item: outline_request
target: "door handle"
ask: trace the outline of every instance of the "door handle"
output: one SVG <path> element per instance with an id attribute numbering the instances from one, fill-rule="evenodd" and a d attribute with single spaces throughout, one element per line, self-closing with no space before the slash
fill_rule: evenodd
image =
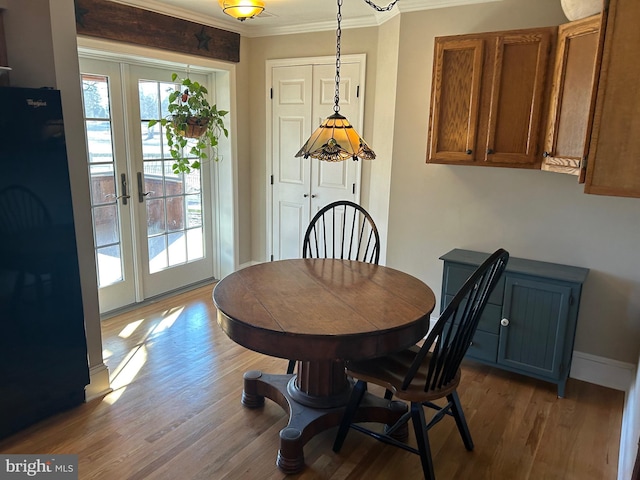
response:
<path id="1" fill-rule="evenodd" d="M 137 171 L 138 196 L 139 203 L 143 203 L 145 199 L 145 197 L 149 195 L 149 194 L 156 193 L 153 191 L 143 192 L 143 184 L 142 173 Z"/>
<path id="2" fill-rule="evenodd" d="M 120 198 L 122 199 L 122 203 L 123 205 L 127 205 L 128 204 L 128 200 L 130 197 L 127 192 L 127 183 L 126 176 L 123 172 L 123 174 L 121 174 L 121 190 L 122 194 L 118 197 L 116 197 L 116 200 Z"/>

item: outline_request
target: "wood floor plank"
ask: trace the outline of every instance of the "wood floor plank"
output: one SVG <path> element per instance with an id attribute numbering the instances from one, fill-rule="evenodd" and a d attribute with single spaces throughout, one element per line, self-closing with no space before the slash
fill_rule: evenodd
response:
<path id="1" fill-rule="evenodd" d="M 251 352 L 231 342 L 216 324 L 210 284 L 121 314 L 102 322 L 104 352 L 115 392 L 55 416 L 1 441 L 1 453 L 78 453 L 80 480 L 146 479 L 243 480 L 317 479 L 340 480 L 422 478 L 419 457 L 351 430 L 339 455 L 331 451 L 336 428 L 319 434 L 305 445 L 306 469 L 298 475 L 286 476 L 275 466 L 279 431 L 286 426 L 287 416 L 278 405 L 268 400 L 263 408 L 247 409 L 241 405 L 242 374 L 253 369 L 284 373 L 287 361 Z M 566 399 L 557 399 L 555 385 L 465 361 L 459 394 L 475 444 L 474 452 L 466 451 L 452 419 L 446 418 L 429 432 L 437 480 L 483 479 L 498 480 L 612 480 L 616 479 L 624 393 L 569 379 Z M 416 445 L 410 428 L 410 445 Z M 370 391 L 383 394 L 372 385 Z"/>

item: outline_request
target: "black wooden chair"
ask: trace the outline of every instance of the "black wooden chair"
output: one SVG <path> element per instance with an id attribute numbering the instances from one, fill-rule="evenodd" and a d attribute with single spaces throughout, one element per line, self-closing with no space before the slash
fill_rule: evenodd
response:
<path id="1" fill-rule="evenodd" d="M 10 185 L 0 190 L 0 238 L 11 243 L 17 242 L 21 235 L 42 236 L 44 231 L 51 227 L 52 221 L 47 208 L 42 200 L 28 188 L 17 185 Z M 39 263 L 37 259 L 20 251 L 5 250 L 0 255 L 0 268 L 17 271 L 11 303 L 14 307 L 22 296 L 24 288 L 28 283 L 27 274 L 33 275 L 38 302 L 44 302 L 44 280 L 50 273 L 46 266 Z M 43 237 L 41 241 L 47 241 Z"/>
<path id="2" fill-rule="evenodd" d="M 380 241 L 377 228 L 372 218 L 364 208 L 353 202 L 345 200 L 341 200 L 329 204 L 321 208 L 311 220 L 305 234 L 303 242 L 303 258 L 323 258 L 346 259 L 378 264 L 380 252 Z M 294 372 L 295 360 L 290 360 L 287 369 L 288 375 Z"/>
<path id="3" fill-rule="evenodd" d="M 347 362 L 347 374 L 357 380 L 347 406 L 333 446 L 335 453 L 340 450 L 350 427 L 367 434 L 381 441 L 407 450 L 420 456 L 425 478 L 429 480 L 435 479 L 427 431 L 447 415 L 453 416 L 466 449 L 471 451 L 474 447 L 456 389 L 461 379 L 460 364 L 469 347 L 485 305 L 508 262 L 509 253 L 500 248 L 490 256 L 468 279 L 442 313 L 421 347 L 414 346 L 402 351 L 385 356 L 364 361 Z M 391 401 L 392 396 L 410 403 L 410 410 L 394 425 L 380 433 L 351 422 L 364 395 L 369 382 L 382 386 L 388 391 L 386 398 Z M 411 417 L 417 441 L 417 449 L 397 440 L 399 429 L 405 427 Z M 427 423 L 423 406 L 437 410 Z M 447 403 L 443 406 L 432 402 L 446 397 Z"/>
<path id="4" fill-rule="evenodd" d="M 377 264 L 379 260 L 380 244 L 379 235 L 375 223 L 367 211 L 359 205 L 351 201 L 341 200 L 329 204 L 320 209 L 312 219 L 305 233 L 303 244 L 303 258 L 333 258 L 354 260 Z"/>

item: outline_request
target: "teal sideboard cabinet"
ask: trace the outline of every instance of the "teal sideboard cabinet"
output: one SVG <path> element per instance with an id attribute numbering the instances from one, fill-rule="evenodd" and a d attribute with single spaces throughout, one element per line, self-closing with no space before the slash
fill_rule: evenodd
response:
<path id="1" fill-rule="evenodd" d="M 566 383 L 570 370 L 575 333 L 582 287 L 589 269 L 511 257 L 502 278 L 489 299 L 466 357 L 497 367 L 558 384 L 558 397 L 564 397 Z M 455 249 L 439 258 L 444 261 L 441 309 L 445 307 L 469 276 L 490 254 L 460 249 Z"/>

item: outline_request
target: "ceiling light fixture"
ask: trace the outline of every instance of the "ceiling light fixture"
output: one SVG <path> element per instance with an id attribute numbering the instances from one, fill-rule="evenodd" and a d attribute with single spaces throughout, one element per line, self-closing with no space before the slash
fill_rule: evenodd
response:
<path id="1" fill-rule="evenodd" d="M 257 0 L 218 0 L 220 6 L 225 14 L 226 14 L 241 21 L 257 16 L 265 10 L 264 2 Z"/>
<path id="2" fill-rule="evenodd" d="M 352 158 L 355 162 L 359 159 L 372 160 L 376 158 L 376 154 L 360 136 L 346 118 L 339 113 L 340 61 L 341 33 L 341 22 L 342 18 L 341 11 L 343 0 L 337 0 L 336 61 L 336 70 L 335 81 L 334 114 L 326 118 L 294 157 L 314 158 L 324 161 L 334 162 L 346 160 Z M 389 11 L 398 0 L 394 1 L 385 7 L 379 7 L 370 0 L 363 0 L 378 11 Z"/>

